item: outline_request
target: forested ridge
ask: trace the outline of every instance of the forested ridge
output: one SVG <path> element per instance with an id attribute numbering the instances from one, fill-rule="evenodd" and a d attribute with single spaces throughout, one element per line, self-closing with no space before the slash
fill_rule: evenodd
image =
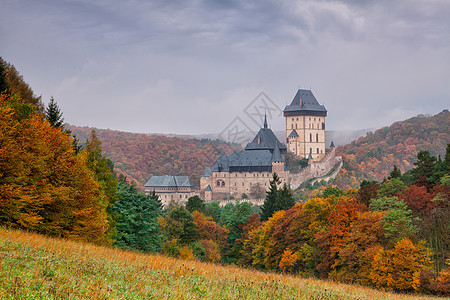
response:
<path id="1" fill-rule="evenodd" d="M 206 166 L 211 166 L 220 155 L 229 155 L 240 146 L 235 146 L 216 140 L 212 141 L 207 139 L 185 139 L 153 134 L 141 134 L 110 130 L 100 129 L 95 129 L 102 144 L 105 155 L 114 162 L 115 168 L 118 172 L 125 175 L 128 179 L 136 181 L 141 187 L 154 175 L 188 175 L 196 185 Z M 65 127 L 70 130 L 82 141 L 86 138 L 93 128 L 69 125 Z"/>
<path id="2" fill-rule="evenodd" d="M 364 136 L 346 145 L 336 147 L 337 155 L 343 155 L 344 166 L 342 171 L 334 183 L 342 187 L 356 187 L 364 180 L 381 180 L 388 176 L 394 165 L 396 165 L 402 173 L 413 168 L 417 153 L 424 150 L 429 151 L 431 155 L 443 157 L 447 145 L 450 141 L 450 113 L 447 109 L 433 116 L 427 116 L 421 115 L 402 121 L 396 122 L 389 126 L 379 129 L 374 132 L 369 132 Z"/>

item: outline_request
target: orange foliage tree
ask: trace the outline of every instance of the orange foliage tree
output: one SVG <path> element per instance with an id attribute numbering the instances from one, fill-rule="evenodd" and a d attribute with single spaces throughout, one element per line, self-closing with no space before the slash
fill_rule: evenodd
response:
<path id="1" fill-rule="evenodd" d="M 98 201 L 100 186 L 95 180 L 92 173 L 87 167 L 87 161 L 85 152 L 75 156 L 71 138 L 56 128 L 52 127 L 39 116 L 35 114 L 34 109 L 30 104 L 23 103 L 17 96 L 10 96 L 0 95 L 0 224 L 33 230 L 47 234 L 98 243 L 106 243 L 110 242 L 105 238 L 105 232 L 108 226 L 105 209 Z"/>
<path id="2" fill-rule="evenodd" d="M 378 287 L 382 287 L 395 290 L 418 290 L 420 287 L 420 273 L 428 267 L 430 262 L 431 251 L 421 243 L 414 245 L 409 239 L 405 238 L 397 242 L 397 243 L 393 249 L 385 250 L 381 247 L 375 255 L 372 262 L 369 274 L 369 278 L 374 285 Z"/>
<path id="3" fill-rule="evenodd" d="M 227 239 L 229 232 L 225 225 L 221 226 L 213 221 L 211 217 L 207 217 L 202 213 L 194 210 L 193 215 L 193 220 L 198 230 L 198 234 L 200 241 L 202 245 L 205 249 L 207 259 L 215 262 L 221 260 L 221 253 L 223 255 L 228 245 Z"/>

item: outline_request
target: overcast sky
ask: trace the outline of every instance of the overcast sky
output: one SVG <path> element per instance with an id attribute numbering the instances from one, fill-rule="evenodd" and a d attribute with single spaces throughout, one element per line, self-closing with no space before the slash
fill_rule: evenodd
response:
<path id="1" fill-rule="evenodd" d="M 63 111 L 66 123 L 136 132 L 193 134 L 220 132 L 237 118 L 253 130 L 255 126 L 243 110 L 262 92 L 282 109 L 291 102 L 298 88 L 311 89 L 320 103 L 328 109 L 327 130 L 377 128 L 420 114 L 436 114 L 450 106 L 450 0 L 304 1 L 272 1 L 266 0 L 244 1 L 220 0 L 213 1 L 65 0 L 0 0 L 0 56 L 15 65 L 37 94 L 41 94 L 45 103 L 53 96 Z M 284 119 L 273 114 L 269 125 L 275 129 L 284 129 Z"/>

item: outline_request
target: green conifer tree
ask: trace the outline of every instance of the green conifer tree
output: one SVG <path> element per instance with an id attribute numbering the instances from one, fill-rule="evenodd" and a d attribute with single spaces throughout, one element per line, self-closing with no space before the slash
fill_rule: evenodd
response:
<path id="1" fill-rule="evenodd" d="M 275 211 L 283 210 L 287 210 L 294 206 L 295 205 L 295 201 L 294 196 L 292 190 L 287 187 L 286 182 L 283 186 L 283 188 L 278 191 L 278 196 L 277 198 Z"/>
<path id="2" fill-rule="evenodd" d="M 273 178 L 270 182 L 269 192 L 268 190 L 266 193 L 266 197 L 263 205 L 261 208 L 261 213 L 260 217 L 261 221 L 267 221 L 273 214 L 276 210 L 276 204 L 278 196 L 278 186 L 281 182 L 277 174 L 273 173 Z"/>
<path id="3" fill-rule="evenodd" d="M 0 58 L 0 95 L 2 92 L 6 92 L 8 89 L 8 85 L 6 79 L 6 65 L 1 56 Z"/>
<path id="4" fill-rule="evenodd" d="M 50 101 L 45 110 L 45 117 L 51 126 L 58 128 L 63 129 L 64 121 L 62 117 L 62 113 L 56 102 L 53 97 L 52 98 L 51 96 Z"/>
<path id="5" fill-rule="evenodd" d="M 394 167 L 390 174 L 388 178 L 388 180 L 395 178 L 401 178 L 401 172 L 399 168 L 395 165 L 394 166 Z"/>

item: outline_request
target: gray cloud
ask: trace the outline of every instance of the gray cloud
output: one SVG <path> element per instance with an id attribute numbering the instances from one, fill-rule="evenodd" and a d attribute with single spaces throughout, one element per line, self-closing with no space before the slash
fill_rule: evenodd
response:
<path id="1" fill-rule="evenodd" d="M 328 124 L 329 129 L 378 127 L 421 113 L 437 113 L 448 106 L 450 69 L 450 5 L 446 0 L 379 1 L 110 1 L 4 1 L 0 15 L 0 32 L 2 37 L 0 55 L 17 66 L 31 86 L 47 100 L 52 94 L 63 109 L 66 121 L 75 124 L 142 132 L 189 133 L 219 132 L 263 90 L 282 107 L 292 99 L 298 87 L 311 88 L 320 102 L 324 102 L 329 111 Z M 272 127 L 281 129 L 285 122 L 280 118 L 273 121 Z"/>

